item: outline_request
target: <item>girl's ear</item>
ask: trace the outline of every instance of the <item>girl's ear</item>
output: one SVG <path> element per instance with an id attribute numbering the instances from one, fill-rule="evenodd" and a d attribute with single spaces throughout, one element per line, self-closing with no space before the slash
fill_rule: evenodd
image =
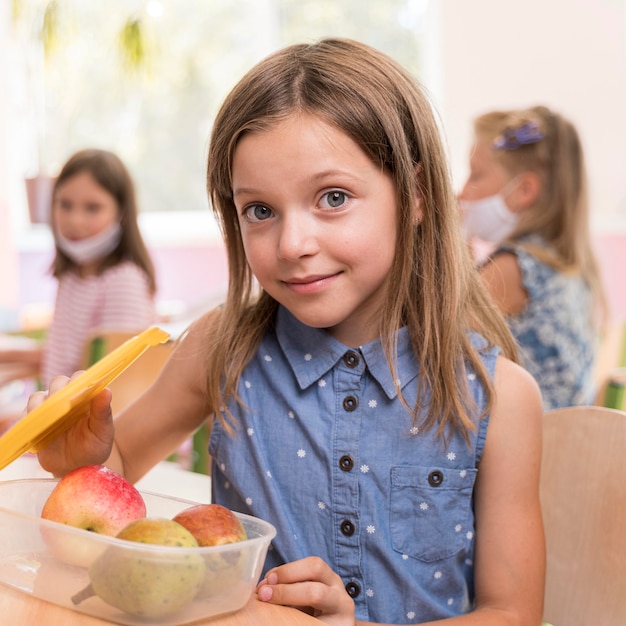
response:
<path id="1" fill-rule="evenodd" d="M 535 172 L 527 171 L 519 175 L 519 179 L 511 198 L 518 210 L 523 210 L 535 203 L 539 196 L 541 191 L 541 181 L 539 176 Z"/>
<path id="2" fill-rule="evenodd" d="M 414 214 L 413 219 L 415 226 L 421 223 L 423 217 L 422 204 L 422 200 L 420 195 L 415 202 L 414 209 Z"/>

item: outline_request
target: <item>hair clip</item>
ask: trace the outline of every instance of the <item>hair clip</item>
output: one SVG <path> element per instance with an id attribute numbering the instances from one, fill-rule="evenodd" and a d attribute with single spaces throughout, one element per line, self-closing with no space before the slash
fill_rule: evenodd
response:
<path id="1" fill-rule="evenodd" d="M 536 143 L 542 140 L 545 136 L 536 123 L 532 122 L 527 122 L 516 128 L 508 128 L 499 136 L 495 139 L 492 145 L 497 150 L 515 150 L 522 146 Z"/>

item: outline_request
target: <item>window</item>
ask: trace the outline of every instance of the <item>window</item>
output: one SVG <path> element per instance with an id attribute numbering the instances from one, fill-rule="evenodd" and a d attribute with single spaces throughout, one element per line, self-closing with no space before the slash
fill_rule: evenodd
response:
<path id="1" fill-rule="evenodd" d="M 423 79 L 428 70 L 425 49 L 432 10 L 429 0 L 263 0 L 165 0 L 93 2 L 89 0 L 23 0 L 12 5 L 22 9 L 14 18 L 14 69 L 11 109 L 16 175 L 23 178 L 37 172 L 53 174 L 73 151 L 92 145 L 116 151 L 129 166 L 137 185 L 142 214 L 176 212 L 184 216 L 207 210 L 204 176 L 207 142 L 214 113 L 229 89 L 257 60 L 285 44 L 331 35 L 357 38 L 382 49 Z M 43 45 L 38 34 L 47 23 L 48 47 Z M 125 33 L 126 57 L 119 41 Z"/>

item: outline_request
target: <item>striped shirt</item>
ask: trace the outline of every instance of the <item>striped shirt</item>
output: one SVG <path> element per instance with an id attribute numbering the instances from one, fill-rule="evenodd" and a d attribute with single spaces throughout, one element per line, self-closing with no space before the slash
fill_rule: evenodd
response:
<path id="1" fill-rule="evenodd" d="M 143 270 L 132 262 L 126 261 L 106 270 L 101 274 L 82 278 L 73 272 L 67 272 L 59 280 L 54 313 L 43 355 L 41 375 L 43 385 L 47 387 L 51 378 L 57 375 L 69 375 L 84 367 L 83 356 L 88 339 L 93 331 L 100 328 L 123 330 L 140 331 L 156 322 L 156 311 L 154 297 L 150 292 L 148 279 Z"/>

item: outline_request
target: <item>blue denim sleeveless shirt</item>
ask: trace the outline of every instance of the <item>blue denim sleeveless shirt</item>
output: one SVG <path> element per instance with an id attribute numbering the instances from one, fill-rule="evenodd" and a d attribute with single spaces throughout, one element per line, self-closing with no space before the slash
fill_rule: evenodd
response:
<path id="1" fill-rule="evenodd" d="M 542 392 L 544 410 L 576 405 L 594 404 L 596 391 L 593 370 L 597 338 L 591 322 L 593 302 L 590 288 L 580 275 L 561 272 L 538 259 L 522 246 L 508 243 L 499 247 L 493 255 L 506 251 L 516 255 L 522 277 L 522 284 L 529 297 L 523 311 L 506 319 L 519 346 L 521 363 L 535 378 Z M 547 243 L 538 235 L 531 235 L 520 239 L 520 243 L 527 243 L 549 250 Z"/>
<path id="2" fill-rule="evenodd" d="M 281 307 L 274 332 L 268 333 L 240 379 L 239 393 L 246 409 L 230 404 L 237 421 L 236 434 L 231 436 L 216 419 L 208 446 L 212 459 L 213 501 L 269 521 L 277 527 L 277 535 L 270 548 L 264 569 L 314 554 L 324 559 L 342 579 L 355 602 L 357 619 L 376 622 L 417 623 L 463 614 L 473 607 L 474 512 L 473 489 L 489 420 L 482 419 L 470 436 L 470 446 L 458 433 L 452 433 L 446 446 L 434 433 L 415 426 L 399 398 L 379 340 L 355 349 L 347 348 L 322 330 L 306 327 Z M 408 403 L 414 403 L 419 365 L 411 349 L 406 328 L 398 332 L 398 380 Z M 469 370 L 469 385 L 479 408 L 485 407 L 485 394 L 475 375 Z M 493 377 L 498 349 L 484 349 L 483 361 Z"/>

